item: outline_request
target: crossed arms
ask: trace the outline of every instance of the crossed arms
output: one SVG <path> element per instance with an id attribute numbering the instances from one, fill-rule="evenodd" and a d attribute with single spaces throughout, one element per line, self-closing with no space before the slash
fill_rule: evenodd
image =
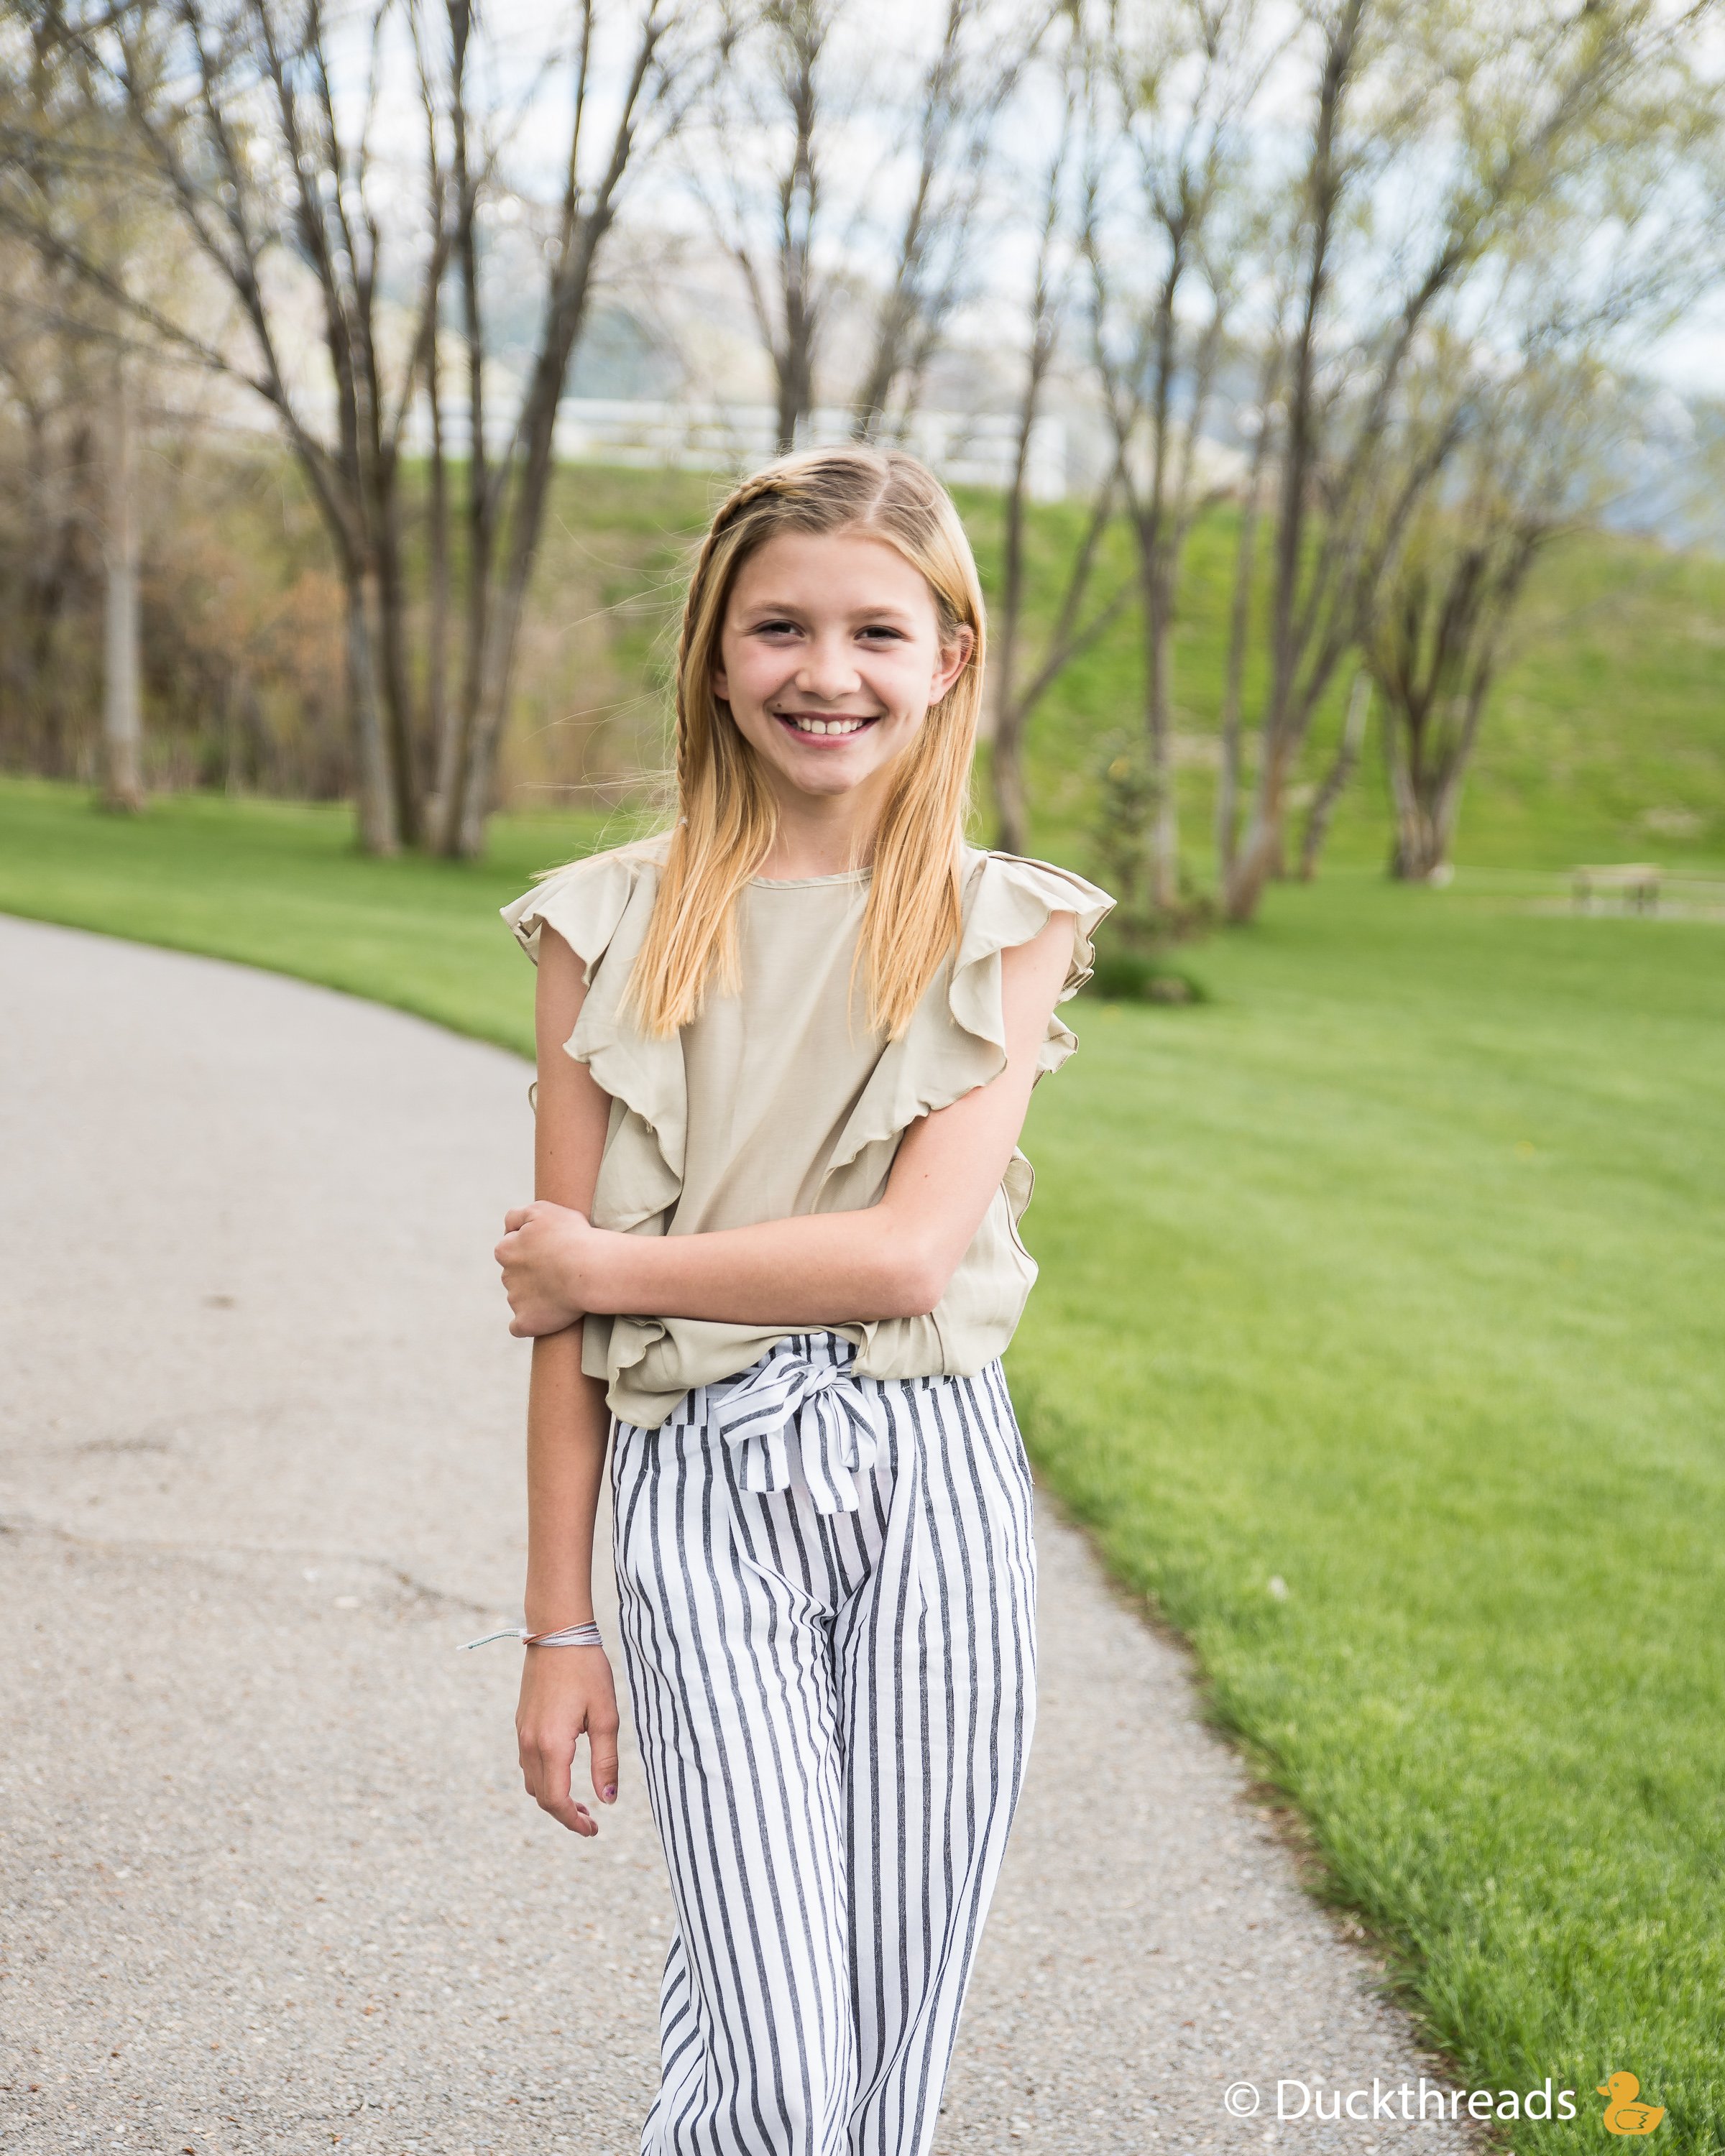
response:
<path id="1" fill-rule="evenodd" d="M 640 1236 L 598 1229 L 588 1219 L 611 1105 L 587 1067 L 563 1053 L 584 996 L 583 965 L 565 940 L 542 928 L 537 1004 L 538 1096 L 536 1201 L 509 1214 L 496 1252 L 518 1337 L 561 1332 L 583 1314 L 647 1314 L 755 1324 L 814 1327 L 921 1315 L 934 1309 L 999 1188 L 1023 1124 L 1046 1025 L 1070 959 L 1075 916 L 1056 913 L 1033 941 L 1004 952 L 1002 992 L 1007 1062 L 995 1080 L 914 1123 L 901 1139 L 883 1198 L 873 1207 L 687 1235 Z"/>

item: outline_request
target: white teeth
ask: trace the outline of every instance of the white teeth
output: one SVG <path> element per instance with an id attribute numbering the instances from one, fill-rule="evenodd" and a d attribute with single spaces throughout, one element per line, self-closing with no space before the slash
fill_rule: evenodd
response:
<path id="1" fill-rule="evenodd" d="M 787 715 L 797 730 L 816 735 L 846 735 L 860 730 L 868 722 L 861 719 L 836 719 L 827 720 L 801 715 Z"/>

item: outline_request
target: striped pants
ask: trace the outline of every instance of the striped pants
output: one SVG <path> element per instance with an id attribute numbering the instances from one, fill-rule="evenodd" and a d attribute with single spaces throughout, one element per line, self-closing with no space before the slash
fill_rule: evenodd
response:
<path id="1" fill-rule="evenodd" d="M 668 1860 L 677 1920 L 660 1995 L 661 2083 L 643 2132 L 642 2156 L 921 2156 L 931 2148 L 966 1987 L 1021 1783 L 1034 1705 L 1034 1570 L 1029 1471 L 998 1362 L 976 1377 L 876 1381 L 852 1375 L 850 1344 L 819 1332 L 782 1341 L 740 1378 L 691 1392 L 658 1431 L 614 1424 L 612 1475 L 623 1640 L 649 1798 Z"/>

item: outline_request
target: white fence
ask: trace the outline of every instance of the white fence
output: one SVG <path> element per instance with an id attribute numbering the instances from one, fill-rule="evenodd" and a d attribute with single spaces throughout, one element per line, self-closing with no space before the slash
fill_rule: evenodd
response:
<path id="1" fill-rule="evenodd" d="M 567 461 L 698 470 L 746 472 L 770 460 L 776 449 L 776 416 L 771 406 L 708 403 L 567 398 L 559 405 L 554 439 L 557 455 Z M 1018 423 L 1012 415 L 927 411 L 912 416 L 903 444 L 950 484 L 1003 489 L 1010 482 L 1016 454 Z M 1036 421 L 1029 447 L 1026 484 L 1034 500 L 1062 499 L 1068 491 L 1066 428 L 1062 418 L 1050 415 Z M 851 416 L 846 409 L 824 408 L 814 413 L 802 438 L 808 446 L 823 446 L 850 439 Z M 457 407 L 444 412 L 445 445 L 452 454 L 464 455 L 469 438 L 466 408 Z M 422 407 L 408 430 L 409 449 L 422 454 L 429 448 L 429 424 Z M 514 415 L 488 418 L 486 437 L 499 453 L 506 448 Z"/>

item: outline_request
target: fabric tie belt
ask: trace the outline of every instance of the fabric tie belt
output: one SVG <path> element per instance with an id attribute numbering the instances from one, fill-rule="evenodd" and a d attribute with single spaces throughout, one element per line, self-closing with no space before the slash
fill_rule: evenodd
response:
<path id="1" fill-rule="evenodd" d="M 770 1494 L 789 1487 L 793 1471 L 788 1436 L 793 1424 L 803 1476 L 817 1510 L 826 1514 L 859 1510 L 861 1497 L 856 1478 L 872 1471 L 886 1438 L 879 1381 L 854 1373 L 855 1346 L 832 1335 L 802 1335 L 780 1340 L 747 1373 L 733 1382 L 706 1388 L 709 1425 L 738 1453 L 742 1486 L 752 1492 Z"/>

